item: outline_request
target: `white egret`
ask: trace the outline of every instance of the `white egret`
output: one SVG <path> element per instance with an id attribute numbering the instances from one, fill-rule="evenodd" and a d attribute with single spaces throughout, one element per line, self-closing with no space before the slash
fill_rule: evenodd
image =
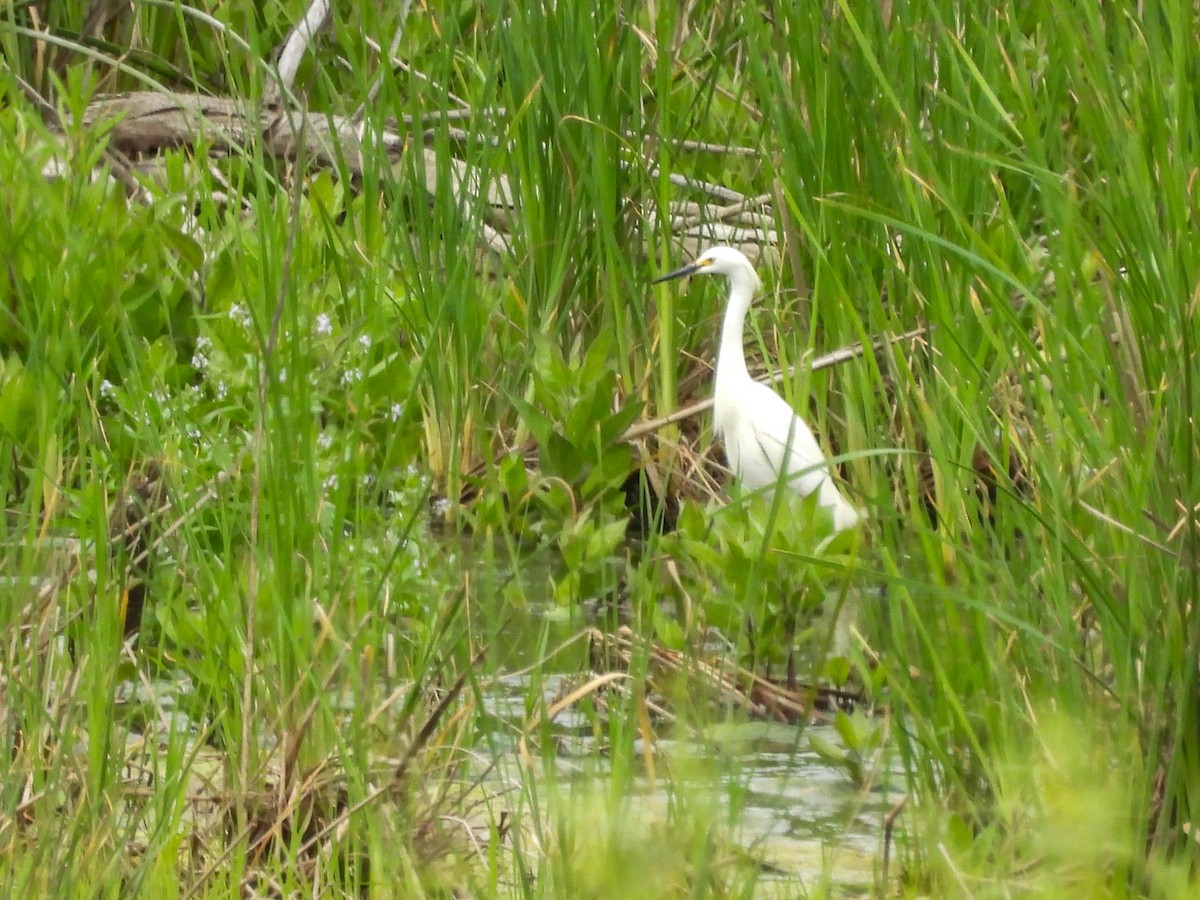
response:
<path id="1" fill-rule="evenodd" d="M 718 352 L 714 396 L 714 431 L 723 443 L 731 469 L 742 484 L 750 490 L 771 489 L 782 483 L 804 497 L 817 492 L 818 504 L 831 512 L 835 530 L 841 531 L 856 525 L 861 515 L 838 490 L 828 470 L 827 462 L 810 428 L 774 390 L 750 377 L 744 355 L 744 322 L 753 297 L 762 285 L 751 263 L 740 251 L 724 245 L 705 250 L 694 262 L 656 279 L 653 284 L 692 275 L 724 275 L 730 287 Z"/>

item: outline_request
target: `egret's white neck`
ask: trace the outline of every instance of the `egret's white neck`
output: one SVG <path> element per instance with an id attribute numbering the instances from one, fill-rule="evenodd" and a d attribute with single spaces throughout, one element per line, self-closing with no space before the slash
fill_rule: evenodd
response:
<path id="1" fill-rule="evenodd" d="M 753 270 L 748 265 L 745 269 L 739 268 L 729 275 L 730 292 L 724 316 L 718 355 L 716 377 L 716 389 L 719 393 L 723 387 L 749 378 L 744 352 L 744 321 L 754 294 L 761 284 Z"/>

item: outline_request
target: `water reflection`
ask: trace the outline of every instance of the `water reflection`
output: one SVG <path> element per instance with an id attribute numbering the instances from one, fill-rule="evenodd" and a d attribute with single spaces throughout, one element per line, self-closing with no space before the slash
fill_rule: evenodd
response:
<path id="1" fill-rule="evenodd" d="M 842 747 L 840 736 L 830 724 L 811 724 L 804 728 L 777 724 L 749 722 L 718 725 L 699 732 L 665 728 L 655 741 L 656 758 L 672 772 L 672 779 L 640 777 L 633 784 L 640 809 L 669 809 L 671 793 L 684 778 L 692 800 L 707 791 L 717 807 L 736 805 L 729 813 L 733 838 L 762 863 L 763 885 L 772 884 L 784 895 L 792 895 L 791 888 L 812 888 L 827 880 L 837 886 L 840 897 L 869 894 L 881 854 L 884 817 L 900 796 L 900 782 L 864 791 L 854 786 L 843 772 L 830 765 L 809 748 L 808 734 L 815 733 L 828 742 Z M 555 740 L 557 780 L 586 789 L 590 780 L 601 792 L 611 767 L 604 729 L 596 737 L 592 717 L 573 707 L 556 716 L 549 731 Z M 528 676 L 508 676 L 494 681 L 482 700 L 494 723 L 497 746 L 515 747 L 516 737 L 527 725 L 528 698 L 534 683 Z M 576 666 L 572 672 L 540 673 L 538 685 L 547 706 L 581 683 L 585 666 Z M 494 776 L 510 788 L 526 776 L 514 762 L 497 766 Z M 641 761 L 641 741 L 634 746 L 635 759 Z"/>

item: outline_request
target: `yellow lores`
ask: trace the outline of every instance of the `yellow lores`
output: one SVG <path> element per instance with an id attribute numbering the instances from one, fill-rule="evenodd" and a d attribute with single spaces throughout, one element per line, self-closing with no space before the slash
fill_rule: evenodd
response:
<path id="1" fill-rule="evenodd" d="M 829 473 L 826 460 L 812 432 L 781 396 L 749 376 L 744 355 L 744 322 L 752 299 L 762 284 L 749 260 L 740 251 L 722 245 L 707 250 L 693 263 L 656 279 L 655 283 L 692 275 L 724 275 L 731 285 L 718 352 L 714 398 L 714 431 L 723 443 L 732 470 L 741 483 L 750 490 L 771 489 L 782 482 L 803 497 L 817 492 L 818 504 L 831 512 L 835 529 L 841 531 L 858 523 L 861 514 L 840 494 Z"/>

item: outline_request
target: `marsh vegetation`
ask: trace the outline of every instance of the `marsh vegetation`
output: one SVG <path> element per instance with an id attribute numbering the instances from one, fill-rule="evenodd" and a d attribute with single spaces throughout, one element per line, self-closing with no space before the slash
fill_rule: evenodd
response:
<path id="1" fill-rule="evenodd" d="M 822 896 L 854 888 L 885 896 L 1185 896 L 1195 890 L 1200 793 L 1200 459 L 1197 7 L 1051 1 L 1018 10 L 944 0 L 816 4 L 427 2 L 339 4 L 302 27 L 321 2 L 25 1 L 0 8 L 0 490 L 6 530 L 0 542 L 0 885 L 7 896 Z M 713 243 L 737 244 L 754 258 L 768 288 L 751 313 L 747 357 L 812 424 L 865 524 L 837 537 L 815 505 L 732 495 L 706 412 L 723 295 L 710 284 L 650 287 L 651 280 Z M 789 865 L 756 837 L 757 798 L 774 791 L 797 822 L 837 812 L 822 865 Z M 834 772 L 843 780 L 837 803 L 794 788 Z"/>

